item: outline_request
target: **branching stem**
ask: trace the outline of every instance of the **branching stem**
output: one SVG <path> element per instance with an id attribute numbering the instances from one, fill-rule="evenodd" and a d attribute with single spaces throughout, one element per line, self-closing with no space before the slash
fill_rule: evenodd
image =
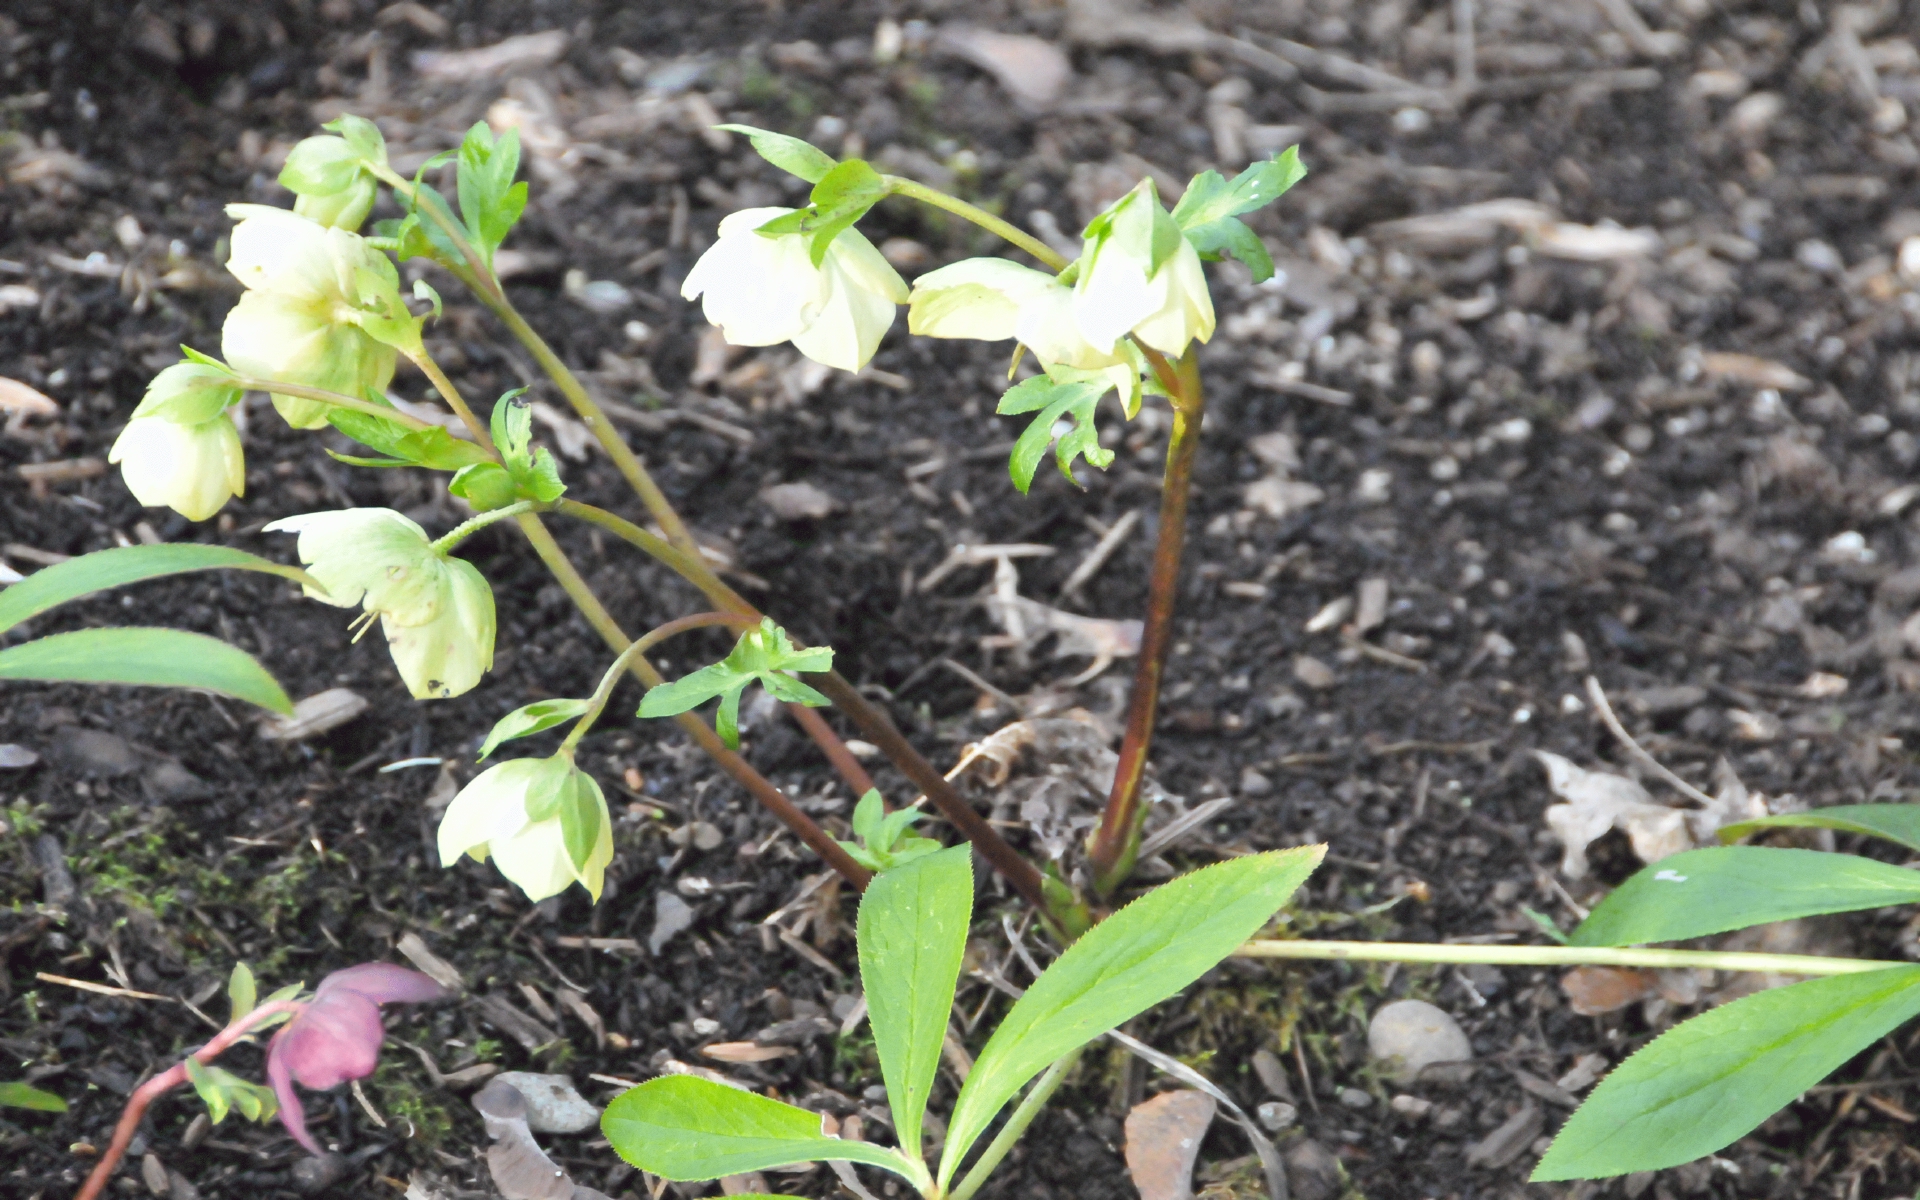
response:
<path id="1" fill-rule="evenodd" d="M 603 676 L 589 702 L 589 707 L 576 722 L 559 748 L 559 753 L 570 754 L 603 713 L 619 677 L 628 670 L 632 659 L 667 638 L 695 629 L 722 625 L 738 627 L 750 624 L 746 619 L 732 614 L 710 612 L 690 615 L 668 622 L 649 631 L 620 652 Z"/>
<path id="2" fill-rule="evenodd" d="M 532 511 L 538 507 L 535 502 L 523 500 L 495 509 L 479 513 L 463 522 L 431 544 L 431 550 L 443 556 L 447 554 L 466 538 L 491 524 Z"/>
<path id="3" fill-rule="evenodd" d="M 883 176 L 884 180 L 892 194 L 913 198 L 961 217 L 993 233 L 1023 250 L 1057 272 L 1066 269 L 1069 261 L 1050 246 L 1008 222 L 972 204 L 916 181 L 898 176 Z"/>
<path id="4" fill-rule="evenodd" d="M 432 423 L 402 412 L 396 408 L 332 391 L 296 384 L 246 377 L 235 377 L 233 385 L 247 391 L 256 391 L 316 401 L 378 417 L 416 431 L 432 428 Z"/>

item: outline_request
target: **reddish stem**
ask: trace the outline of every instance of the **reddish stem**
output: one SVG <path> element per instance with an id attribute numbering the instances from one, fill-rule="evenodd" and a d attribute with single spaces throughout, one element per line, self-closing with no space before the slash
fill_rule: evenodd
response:
<path id="1" fill-rule="evenodd" d="M 125 1106 L 108 1147 L 76 1196 L 74 1200 L 97 1200 L 126 1152 L 147 1110 L 155 1099 L 188 1081 L 187 1062 L 183 1061 L 153 1077 L 134 1091 Z M 205 1066 L 247 1034 L 263 1019 L 278 1012 L 296 1011 L 301 1005 L 291 1001 L 278 1001 L 262 1005 L 234 1022 L 189 1056 Z"/>
<path id="2" fill-rule="evenodd" d="M 1131 874 L 1138 851 L 1143 810 L 1138 802 L 1157 710 L 1159 690 L 1170 645 L 1187 523 L 1187 509 L 1205 402 L 1193 353 L 1171 363 L 1156 351 L 1143 347 L 1157 379 L 1171 396 L 1174 417 L 1164 473 L 1158 534 L 1151 571 L 1147 612 L 1119 759 L 1108 802 L 1088 849 L 1097 892 L 1104 898 Z"/>
<path id="3" fill-rule="evenodd" d="M 785 707 L 800 726 L 815 740 L 842 778 L 854 792 L 856 800 L 870 790 L 875 790 L 876 785 L 864 767 L 816 709 L 806 705 L 789 702 Z"/>

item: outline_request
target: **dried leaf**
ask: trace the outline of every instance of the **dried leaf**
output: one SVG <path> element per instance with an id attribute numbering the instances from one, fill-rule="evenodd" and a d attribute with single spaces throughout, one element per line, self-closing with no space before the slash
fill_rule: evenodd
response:
<path id="1" fill-rule="evenodd" d="M 1182 1090 L 1163 1093 L 1133 1107 L 1125 1121 L 1125 1155 L 1131 1177 L 1143 1200 L 1189 1200 L 1193 1195 L 1191 1184 L 1193 1169 L 1203 1140 L 1217 1109 L 1217 1101 L 1200 1091 Z"/>
<path id="2" fill-rule="evenodd" d="M 1029 35 L 1002 33 L 967 25 L 950 25 L 941 29 L 933 47 L 990 73 L 1022 110 L 1039 113 L 1051 108 L 1062 98 L 1073 77 L 1073 68 L 1066 55 L 1048 41 Z"/>
<path id="3" fill-rule="evenodd" d="M 290 715 L 269 714 L 260 724 L 260 737 L 266 740 L 296 741 L 314 737 L 340 727 L 366 711 L 370 702 L 349 688 L 333 688 L 305 698 L 295 703 Z"/>
<path id="4" fill-rule="evenodd" d="M 1583 966 L 1571 970 L 1562 978 L 1561 985 L 1573 1011 L 1582 1016 L 1594 1016 L 1618 1010 L 1655 994 L 1658 986 L 1654 972 L 1598 966 Z"/>
<path id="5" fill-rule="evenodd" d="M 57 416 L 60 411 L 58 404 L 49 397 L 24 383 L 0 375 L 0 410 L 38 416 Z"/>
<path id="6" fill-rule="evenodd" d="M 705 1056 L 719 1061 L 736 1064 L 767 1062 L 794 1055 L 795 1051 L 791 1046 L 763 1046 L 751 1041 L 714 1043 L 702 1048 L 700 1052 Z"/>
<path id="7" fill-rule="evenodd" d="M 1543 751 L 1533 752 L 1547 770 L 1551 790 L 1566 803 L 1548 806 L 1543 818 L 1564 849 L 1561 871 L 1571 880 L 1585 877 L 1588 867 L 1586 847 L 1616 826 L 1628 834 L 1634 853 L 1647 864 L 1694 847 L 1688 829 L 1689 812 L 1656 804 L 1640 784 L 1625 777 L 1583 768 L 1562 757 Z"/>
<path id="8" fill-rule="evenodd" d="M 487 1151 L 487 1163 L 495 1185 L 506 1200 L 609 1200 L 601 1192 L 575 1184 L 568 1176 L 539 1146 L 528 1127 L 528 1108 L 526 1100 L 513 1086 L 496 1079 L 475 1095 L 472 1102 L 484 1119 L 487 1131 L 494 1143 Z"/>

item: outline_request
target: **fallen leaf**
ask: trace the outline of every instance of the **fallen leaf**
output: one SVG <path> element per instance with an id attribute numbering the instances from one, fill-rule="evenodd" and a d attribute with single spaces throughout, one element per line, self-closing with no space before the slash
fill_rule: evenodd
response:
<path id="1" fill-rule="evenodd" d="M 1561 871 L 1571 880 L 1585 877 L 1588 867 L 1586 847 L 1616 826 L 1627 834 L 1637 857 L 1647 864 L 1694 847 L 1687 826 L 1688 811 L 1655 804 L 1642 786 L 1632 779 L 1603 772 L 1587 770 L 1562 757 L 1541 750 L 1533 753 L 1546 769 L 1551 790 L 1566 803 L 1548 806 L 1543 816 L 1548 827 L 1564 847 Z"/>
<path id="2" fill-rule="evenodd" d="M 796 1052 L 791 1046 L 763 1046 L 751 1041 L 714 1043 L 704 1047 L 699 1051 L 705 1056 L 719 1061 L 736 1064 L 767 1062 L 790 1056 Z"/>
<path id="3" fill-rule="evenodd" d="M 322 734 L 344 725 L 366 711 L 370 702 L 349 688 L 334 688 L 307 697 L 295 703 L 289 715 L 272 714 L 262 718 L 259 735 L 265 740 L 288 741 L 302 740 Z"/>
<path id="4" fill-rule="evenodd" d="M 539 1147 L 528 1126 L 528 1106 L 524 1097 L 511 1085 L 495 1079 L 473 1097 L 472 1104 L 483 1116 L 488 1134 L 495 1143 L 486 1151 L 489 1171 L 504 1200 L 609 1200 L 603 1193 L 577 1184 Z"/>
<path id="5" fill-rule="evenodd" d="M 1160 1094 L 1135 1106 L 1125 1120 L 1125 1156 L 1132 1179 L 1143 1200 L 1190 1200 L 1193 1169 L 1203 1140 L 1218 1107 L 1214 1098 L 1200 1091 L 1178 1090 Z"/>
<path id="6" fill-rule="evenodd" d="M 1052 658 L 1087 656 L 1093 660 L 1085 670 L 1060 684 L 1070 688 L 1089 681 L 1106 669 L 1114 659 L 1138 655 L 1144 626 L 1138 619 L 1115 620 L 1079 616 L 1018 595 L 1019 576 L 1009 556 L 998 559 L 994 584 L 985 601 L 988 612 L 1006 633 L 1006 643 L 1022 653 L 1049 635 L 1055 636 Z"/>
<path id="7" fill-rule="evenodd" d="M 657 957 L 671 939 L 691 926 L 695 915 L 691 907 L 672 891 L 662 890 L 657 894 L 655 927 L 648 941 L 649 951 Z"/>
<path id="8" fill-rule="evenodd" d="M 1561 986 L 1574 1012 L 1583 1016 L 1594 1016 L 1616 1011 L 1657 993 L 1657 981 L 1653 972 L 1598 966 L 1582 966 L 1569 971 L 1561 980 Z"/>
<path id="9" fill-rule="evenodd" d="M 1023 110 L 1036 113 L 1052 108 L 1064 94 L 1073 77 L 1072 65 L 1065 55 L 1051 43 L 1035 36 L 1002 33 L 969 25 L 949 25 L 941 28 L 933 47 L 990 73 Z"/>

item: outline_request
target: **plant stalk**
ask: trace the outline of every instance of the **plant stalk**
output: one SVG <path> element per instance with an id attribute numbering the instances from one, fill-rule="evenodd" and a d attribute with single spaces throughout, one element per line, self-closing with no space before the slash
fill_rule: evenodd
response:
<path id="1" fill-rule="evenodd" d="M 1206 404 L 1194 352 L 1170 364 L 1158 351 L 1142 347 L 1155 374 L 1171 398 L 1174 418 L 1167 451 L 1159 523 L 1150 577 L 1148 607 L 1115 777 L 1105 810 L 1088 848 L 1097 893 L 1106 898 L 1131 874 L 1138 852 L 1144 812 L 1138 799 L 1154 728 L 1160 687 L 1170 647 L 1178 594 L 1192 476 Z"/>
<path id="2" fill-rule="evenodd" d="M 589 708 L 576 720 L 557 752 L 569 755 L 602 715 L 620 676 L 629 670 L 632 658 L 643 653 L 665 639 L 694 629 L 716 626 L 740 626 L 745 619 L 728 614 L 710 612 L 689 615 L 666 623 L 644 634 L 620 652 L 603 676 L 589 700 Z"/>
<path id="3" fill-rule="evenodd" d="M 841 846 L 740 755 L 728 748 L 711 727 L 693 713 L 682 713 L 673 719 L 732 777 L 858 890 L 864 890 L 872 874 L 853 860 Z M 583 579 L 536 514 L 527 513 L 515 519 L 545 565 L 593 627 L 616 653 L 624 653 L 632 642 Z M 649 688 L 665 683 L 665 679 L 642 655 L 636 654 L 629 661 L 629 670 Z"/>
<path id="4" fill-rule="evenodd" d="M 395 408 L 324 389 L 249 377 L 235 377 L 233 385 L 245 391 L 256 391 L 316 401 L 378 417 L 417 431 L 432 428 L 432 423 L 414 417 Z"/>
<path id="5" fill-rule="evenodd" d="M 1052 913 L 1040 873 L 982 818 L 943 775 L 911 746 L 884 713 L 865 698 L 837 670 L 820 678 L 816 686 L 855 724 L 865 738 L 876 745 L 1009 882 L 1038 911 Z M 687 555 L 629 521 L 596 507 L 562 499 L 555 510 L 592 522 L 664 562 L 705 593 L 717 607 L 759 620 L 763 615 L 716 576 L 695 553 Z M 689 563 L 698 563 L 698 573 L 686 568 Z"/>
<path id="6" fill-rule="evenodd" d="M 464 397 L 431 356 L 424 352 L 412 360 L 426 375 L 437 391 L 467 427 L 478 445 L 490 452 L 495 450 L 488 425 L 479 419 L 467 403 Z"/>
<path id="7" fill-rule="evenodd" d="M 1008 222 L 972 204 L 913 180 L 897 176 L 884 176 L 884 181 L 891 193 L 919 200 L 932 206 L 957 215 L 993 233 L 1030 254 L 1057 273 L 1068 265 L 1067 259 L 1045 243 Z"/>
<path id="8" fill-rule="evenodd" d="M 1906 962 L 1799 955 L 1738 952 L 1561 946 L 1519 946 L 1262 939 L 1246 942 L 1232 953 L 1235 957 L 1309 960 L 1471 964 L 1514 966 L 1577 966 L 1582 965 L 1655 968 L 1704 968 L 1811 976 L 1845 975 L 1914 965 Z"/>
<path id="9" fill-rule="evenodd" d="M 1054 1062 L 1031 1087 L 994 1139 L 981 1154 L 959 1184 L 949 1195 L 949 1200 L 969 1200 L 1006 1155 L 1035 1119 L 1084 1051 L 1085 1045 L 1074 1049 Z"/>
<path id="10" fill-rule="evenodd" d="M 76 1195 L 75 1200 L 97 1200 L 126 1152 L 147 1110 L 155 1099 L 188 1081 L 187 1067 L 184 1061 L 156 1075 L 133 1092 L 124 1108 L 109 1145 Z M 278 1001 L 262 1005 L 230 1024 L 189 1056 L 204 1065 L 211 1062 L 247 1034 L 265 1018 L 282 1012 L 297 1011 L 301 1006 L 293 1001 Z"/>
<path id="11" fill-rule="evenodd" d="M 537 505 L 532 501 L 519 501 L 500 508 L 481 512 L 461 523 L 440 538 L 431 543 L 431 550 L 443 556 L 449 553 L 468 537 L 489 525 L 534 510 Z"/>

